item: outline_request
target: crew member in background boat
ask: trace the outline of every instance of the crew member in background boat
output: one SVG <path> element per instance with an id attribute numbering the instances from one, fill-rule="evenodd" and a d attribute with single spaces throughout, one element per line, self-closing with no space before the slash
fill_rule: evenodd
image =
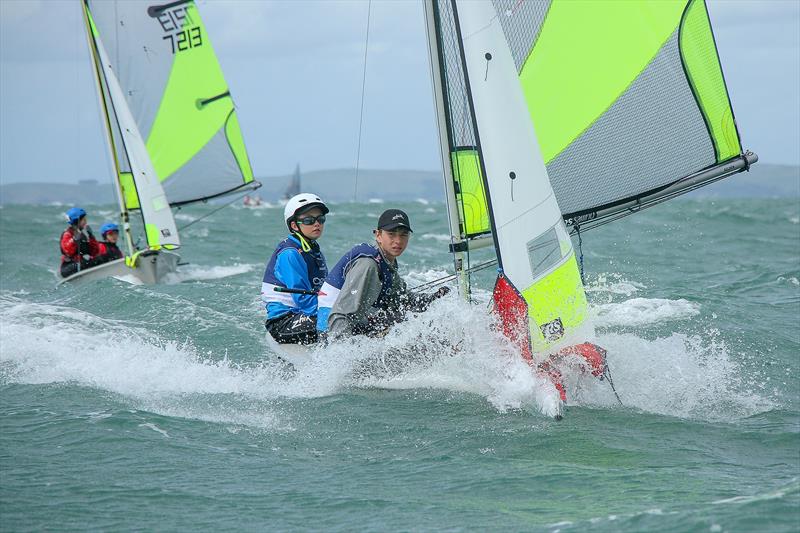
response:
<path id="1" fill-rule="evenodd" d="M 99 244 L 98 260 L 100 260 L 104 263 L 125 257 L 123 253 L 118 247 L 117 243 L 119 235 L 119 228 L 117 224 L 108 222 L 102 225 L 100 229 L 103 240 Z"/>
<path id="2" fill-rule="evenodd" d="M 432 294 L 417 294 L 409 292 L 405 283 L 399 275 L 397 259 L 407 248 L 412 231 L 408 215 L 399 209 L 388 209 L 380 217 L 376 228 L 373 232 L 375 236 L 375 244 L 362 243 L 354 247 L 342 257 L 332 269 L 320 291 L 317 329 L 329 339 L 350 335 L 380 336 L 386 332 L 390 326 L 403 320 L 407 311 L 424 312 L 431 302 L 449 293 L 449 287 L 443 287 Z"/>
<path id="3" fill-rule="evenodd" d="M 317 295 L 328 273 L 326 261 L 317 241 L 321 237 L 329 209 L 319 197 L 313 194 L 301 193 L 291 198 L 285 206 L 284 217 L 290 233 L 288 237 L 279 243 L 268 262 L 263 279 L 261 297 L 266 306 L 267 316 L 266 329 L 278 343 L 308 344 L 316 342 Z M 287 289 L 294 292 L 286 292 L 281 289 Z"/>
<path id="4" fill-rule="evenodd" d="M 88 223 L 85 210 L 79 207 L 74 207 L 68 210 L 66 214 L 69 224 L 60 237 L 60 247 L 62 255 L 60 269 L 61 276 L 65 278 L 75 274 L 81 270 L 93 267 L 101 263 L 96 259 L 100 249 L 98 241 L 96 240 Z"/>

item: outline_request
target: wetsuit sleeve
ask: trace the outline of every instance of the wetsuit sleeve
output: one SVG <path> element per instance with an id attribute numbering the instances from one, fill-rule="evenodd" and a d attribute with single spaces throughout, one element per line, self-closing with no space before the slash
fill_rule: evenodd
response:
<path id="1" fill-rule="evenodd" d="M 329 335 L 336 336 L 352 334 L 354 326 L 359 324 L 366 325 L 366 318 L 380 294 L 381 290 L 381 284 L 378 265 L 374 259 L 367 257 L 363 257 L 356 260 L 346 275 L 344 284 L 331 310 L 329 321 Z"/>
<path id="2" fill-rule="evenodd" d="M 298 251 L 294 249 L 285 249 L 278 255 L 275 266 L 275 273 L 276 278 L 285 284 L 288 288 L 310 290 L 313 288 L 308 277 L 308 267 Z M 316 314 L 317 310 L 317 295 L 290 294 L 299 309 L 303 314 L 310 315 Z"/>

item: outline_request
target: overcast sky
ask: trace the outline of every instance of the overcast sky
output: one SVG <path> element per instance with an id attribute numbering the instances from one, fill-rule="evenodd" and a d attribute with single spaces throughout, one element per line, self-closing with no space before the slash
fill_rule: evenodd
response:
<path id="1" fill-rule="evenodd" d="M 364 1 L 313 1 L 201 0 L 197 1 L 235 101 L 256 176 L 289 174 L 299 162 L 303 171 L 355 166 L 368 3 Z M 75 182 L 80 179 L 108 180 L 109 166 L 78 0 L 0 0 L 0 182 L 47 181 Z M 758 153 L 762 162 L 800 165 L 800 3 L 796 0 L 708 0 L 712 22 L 744 146 Z M 364 168 L 439 170 L 440 166 L 421 0 L 372 0 L 361 163 Z"/>

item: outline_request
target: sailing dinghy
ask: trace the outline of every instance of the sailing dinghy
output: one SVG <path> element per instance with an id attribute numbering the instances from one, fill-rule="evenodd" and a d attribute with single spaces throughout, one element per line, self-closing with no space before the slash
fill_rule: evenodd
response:
<path id="1" fill-rule="evenodd" d="M 499 327 L 529 363 L 549 376 L 566 402 L 560 364 L 566 356 L 577 355 L 582 369 L 610 379 L 603 349 L 585 342 L 593 337 L 582 276 L 570 235 L 625 215 L 749 168 L 757 156 L 742 151 L 704 0 L 585 2 L 569 0 L 425 0 L 427 31 L 454 262 L 461 294 L 470 299 L 470 251 L 493 245 L 498 269 L 493 299 Z"/>
<path id="2" fill-rule="evenodd" d="M 130 276 L 143 283 L 158 283 L 178 267 L 181 242 L 171 208 L 257 188 L 262 184 L 254 179 L 231 96 L 196 5 L 192 0 L 157 2 L 150 0 L 82 0 L 87 36 L 120 209 L 121 231 L 125 238 L 126 258 L 83 271 L 60 282 L 85 281 L 113 276 Z M 134 243 L 129 218 L 132 212 L 142 217 L 146 246 L 138 250 Z"/>

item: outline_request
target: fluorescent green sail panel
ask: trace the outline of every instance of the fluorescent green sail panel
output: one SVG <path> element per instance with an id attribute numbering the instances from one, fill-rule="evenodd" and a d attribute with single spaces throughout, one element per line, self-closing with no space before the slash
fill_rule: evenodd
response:
<path id="1" fill-rule="evenodd" d="M 132 173 L 128 172 L 119 172 L 119 180 L 125 203 L 127 209 L 131 210 L 140 208 L 140 203 L 134 183 Z"/>
<path id="2" fill-rule="evenodd" d="M 225 124 L 226 132 L 226 136 L 231 149 L 242 172 L 244 183 L 252 182 L 254 178 L 253 173 L 247 154 L 243 138 L 236 113 L 231 111 Z"/>
<path id="3" fill-rule="evenodd" d="M 569 332 L 581 325 L 586 318 L 587 308 L 587 302 L 583 285 L 581 281 L 578 265 L 573 252 L 570 252 L 569 258 L 560 266 L 522 291 L 522 295 L 528 305 L 531 338 L 534 352 L 542 352 L 557 339 L 548 339 L 545 335 L 546 325 L 558 321 L 565 331 Z"/>
<path id="4" fill-rule="evenodd" d="M 686 1 L 680 0 L 598 2 L 593 0 L 553 1 L 535 47 L 522 68 L 520 78 L 530 113 L 535 125 L 543 158 L 547 164 L 571 143 L 611 106 L 644 69 L 679 25 Z"/>
<path id="5" fill-rule="evenodd" d="M 478 235 L 490 231 L 489 217 L 485 191 L 477 151 L 471 148 L 458 149 L 451 153 L 451 159 L 453 176 L 458 186 L 456 197 L 460 205 L 460 210 L 464 232 L 466 236 Z"/>
<path id="6" fill-rule="evenodd" d="M 226 83 L 213 50 L 207 41 L 207 33 L 194 4 L 188 4 L 186 10 L 185 27 L 192 26 L 186 38 L 173 46 L 177 46 L 179 50 L 174 53 L 172 70 L 155 120 L 146 144 L 148 152 L 160 180 L 164 181 L 199 152 L 224 125 L 233 108 Z"/>
<path id="7" fill-rule="evenodd" d="M 680 32 L 680 48 L 689 79 L 711 133 L 716 151 L 717 161 L 723 161 L 739 155 L 742 151 L 720 65 L 706 8 L 702 1 L 691 0 L 683 21 Z"/>

